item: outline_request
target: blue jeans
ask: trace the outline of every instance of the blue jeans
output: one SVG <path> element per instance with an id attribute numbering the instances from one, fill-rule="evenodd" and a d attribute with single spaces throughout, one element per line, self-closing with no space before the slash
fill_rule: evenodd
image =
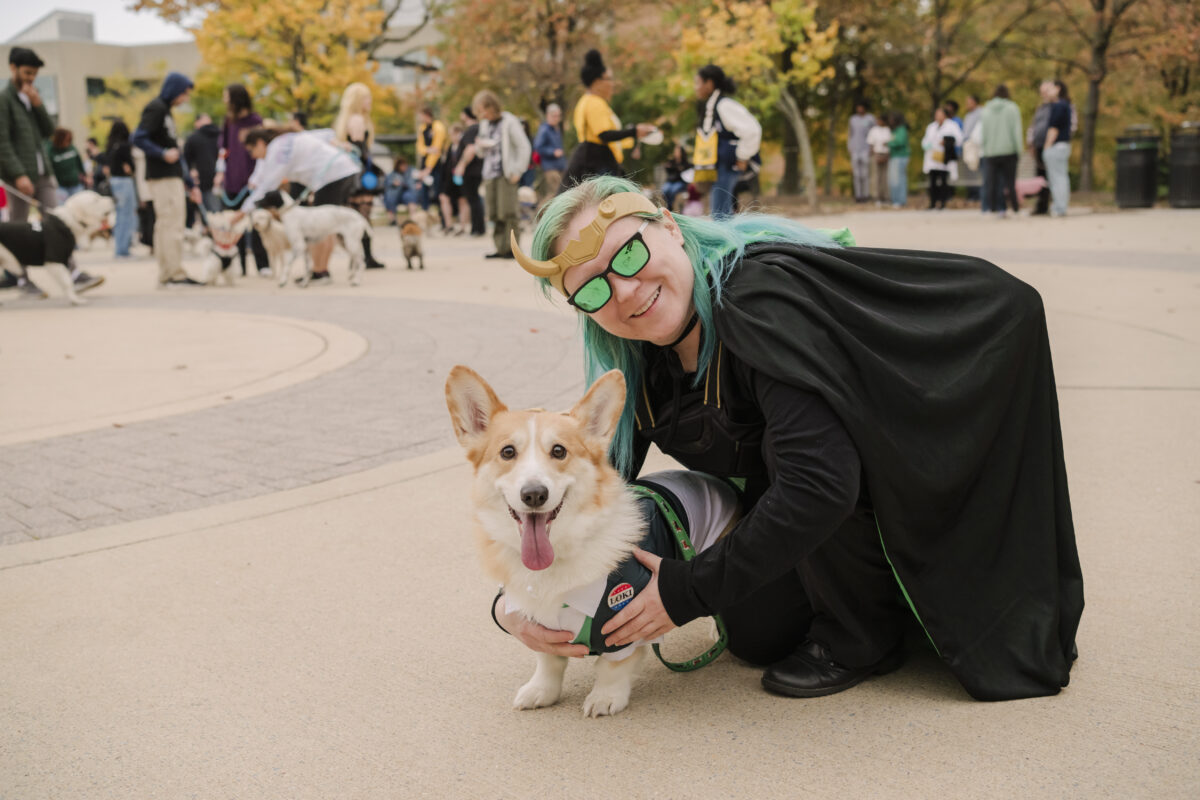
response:
<path id="1" fill-rule="evenodd" d="M 909 156 L 892 156 L 888 163 L 888 183 L 891 203 L 896 206 L 903 206 L 907 203 L 908 180 L 907 170 L 909 161 Z"/>
<path id="2" fill-rule="evenodd" d="M 68 187 L 59 186 L 57 189 L 57 196 L 58 204 L 61 205 L 70 197 L 84 190 L 85 186 L 81 183 Z"/>
<path id="3" fill-rule="evenodd" d="M 710 216 L 715 219 L 731 216 L 733 212 L 734 198 L 734 189 L 744 173 L 735 169 L 733 165 L 718 164 L 717 179 L 712 188 L 711 195 Z"/>
<path id="4" fill-rule="evenodd" d="M 115 205 L 116 217 L 113 234 L 116 256 L 128 256 L 131 243 L 137 220 L 136 212 L 138 202 L 133 178 L 113 176 L 110 180 L 110 186 Z"/>

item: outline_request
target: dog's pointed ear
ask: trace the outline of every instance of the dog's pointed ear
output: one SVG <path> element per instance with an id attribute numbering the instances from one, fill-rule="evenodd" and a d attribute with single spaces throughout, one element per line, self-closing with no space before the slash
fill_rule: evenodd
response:
<path id="1" fill-rule="evenodd" d="M 506 408 L 488 383 L 474 371 L 459 364 L 451 370 L 445 386 L 446 398 L 456 437 L 462 446 L 469 449 L 485 435 L 493 416 Z"/>
<path id="2" fill-rule="evenodd" d="M 626 382 L 622 372 L 614 369 L 601 376 L 591 387 L 569 414 L 580 421 L 587 435 L 601 439 L 607 444 L 614 433 L 624 407 L 626 398 Z"/>

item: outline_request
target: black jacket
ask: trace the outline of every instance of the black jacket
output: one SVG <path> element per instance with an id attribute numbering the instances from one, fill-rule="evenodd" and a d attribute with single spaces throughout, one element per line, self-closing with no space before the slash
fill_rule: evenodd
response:
<path id="1" fill-rule="evenodd" d="M 690 562 L 664 559 L 659 577 L 664 606 L 677 624 L 714 611 L 757 588 L 818 545 L 854 508 L 870 507 L 900 587 L 945 663 L 974 698 L 995 700 L 1053 694 L 1067 684 L 1083 602 L 1083 587 L 1069 500 L 1055 386 L 1042 301 L 1035 290 L 987 262 L 963 255 L 861 248 L 820 250 L 784 244 L 752 245 L 728 282 L 713 321 L 723 356 L 736 363 L 723 386 L 722 408 L 733 408 L 732 430 L 669 430 L 668 409 L 678 402 L 652 375 L 638 413 L 661 448 L 690 467 L 713 447 L 695 448 L 699 436 L 725 440 L 726 475 L 745 477 L 752 508 L 731 534 Z"/>
<path id="2" fill-rule="evenodd" d="M 220 129 L 216 124 L 211 123 L 197 129 L 187 137 L 183 150 L 184 159 L 188 167 L 198 173 L 198 185 L 202 192 L 210 192 L 213 187 L 219 153 L 219 141 Z"/>

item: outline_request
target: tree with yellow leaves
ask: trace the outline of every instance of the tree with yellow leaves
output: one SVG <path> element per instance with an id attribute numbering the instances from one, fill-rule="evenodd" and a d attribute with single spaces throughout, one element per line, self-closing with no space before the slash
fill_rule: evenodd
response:
<path id="1" fill-rule="evenodd" d="M 805 196 L 811 206 L 817 203 L 816 173 L 801 92 L 832 76 L 832 68 L 828 65 L 836 45 L 838 25 L 836 21 L 823 29 L 815 22 L 816 4 L 805 0 L 755 0 L 740 3 L 723 0 L 701 11 L 697 26 L 685 28 L 677 60 L 687 80 L 705 63 L 716 63 L 738 83 L 740 100 L 750 108 L 765 111 L 776 108 L 793 129 L 800 146 Z"/>
<path id="2" fill-rule="evenodd" d="M 377 102 L 395 102 L 391 92 L 375 84 L 366 46 L 378 37 L 386 15 L 373 0 L 241 0 L 236 3 L 213 4 L 194 30 L 197 47 L 205 66 L 197 77 L 197 94 L 208 97 L 230 82 L 246 83 L 263 113 L 304 111 L 315 125 L 329 124 L 335 116 L 342 91 L 350 82 L 361 82 L 370 87 Z"/>

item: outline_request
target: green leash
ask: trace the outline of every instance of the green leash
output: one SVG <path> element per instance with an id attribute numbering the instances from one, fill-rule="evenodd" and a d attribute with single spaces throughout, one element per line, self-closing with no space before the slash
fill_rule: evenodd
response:
<path id="1" fill-rule="evenodd" d="M 647 487 L 635 484 L 630 487 L 636 495 L 653 499 L 661 513 L 668 523 L 673 534 L 684 561 L 690 561 L 695 557 L 696 553 L 682 521 L 669 503 L 658 493 Z M 696 670 L 708 665 L 720 655 L 727 648 L 728 638 L 726 628 L 720 615 L 712 615 L 718 631 L 717 641 L 707 650 L 699 655 L 681 662 L 670 661 L 663 657 L 658 643 L 652 646 L 656 655 L 667 668 L 676 672 L 687 672 Z"/>

